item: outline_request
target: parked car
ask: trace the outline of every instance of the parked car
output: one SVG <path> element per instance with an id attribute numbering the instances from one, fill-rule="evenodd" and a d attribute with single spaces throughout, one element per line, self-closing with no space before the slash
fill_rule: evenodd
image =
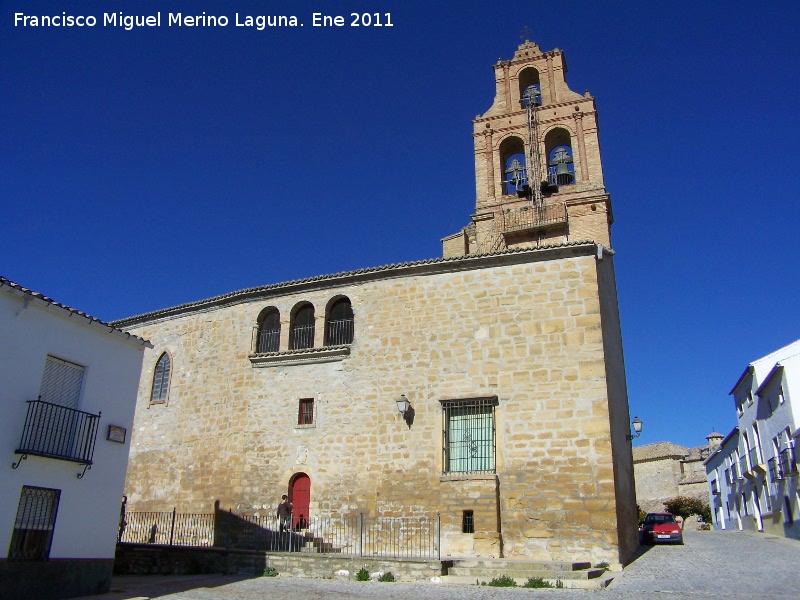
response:
<path id="1" fill-rule="evenodd" d="M 668 513 L 648 513 L 645 518 L 643 526 L 641 531 L 643 543 L 651 544 L 665 542 L 670 542 L 683 544 L 683 540 L 681 527 L 672 514 Z"/>

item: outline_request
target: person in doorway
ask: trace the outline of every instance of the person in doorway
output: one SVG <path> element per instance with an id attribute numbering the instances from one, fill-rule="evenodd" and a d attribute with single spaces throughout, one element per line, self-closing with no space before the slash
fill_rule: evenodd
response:
<path id="1" fill-rule="evenodd" d="M 291 531 L 291 519 L 293 507 L 291 503 L 288 500 L 288 495 L 282 495 L 280 503 L 277 510 L 277 515 L 280 521 L 280 531 Z"/>

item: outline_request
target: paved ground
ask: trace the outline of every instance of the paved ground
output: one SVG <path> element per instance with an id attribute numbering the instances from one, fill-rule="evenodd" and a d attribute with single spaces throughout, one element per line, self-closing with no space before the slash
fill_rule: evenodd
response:
<path id="1" fill-rule="evenodd" d="M 800 542 L 749 532 L 708 532 L 686 531 L 684 546 L 643 546 L 639 557 L 617 576 L 607 589 L 598 591 L 568 590 L 537 590 L 444 585 L 429 583 L 405 584 L 302 579 L 284 577 L 247 579 L 221 576 L 149 577 L 120 577 L 113 580 L 111 593 L 87 598 L 93 600 L 161 599 L 166 600 L 301 600 L 380 598 L 392 600 L 441 600 L 454 598 L 459 600 L 540 598 L 582 600 L 612 600 L 657 598 L 661 600 L 684 598 L 691 600 L 729 599 L 733 600 L 794 599 L 800 597 Z"/>

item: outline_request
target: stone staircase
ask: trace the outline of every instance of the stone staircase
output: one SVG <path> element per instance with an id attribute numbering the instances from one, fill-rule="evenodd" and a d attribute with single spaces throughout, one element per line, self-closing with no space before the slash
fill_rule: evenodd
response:
<path id="1" fill-rule="evenodd" d="M 600 589 L 605 588 L 613 578 L 604 568 L 593 568 L 589 562 L 553 562 L 501 559 L 488 559 L 466 558 L 442 562 L 447 574 L 442 577 L 442 583 L 473 584 L 483 582 L 489 583 L 493 579 L 505 575 L 511 577 L 522 587 L 530 577 L 540 577 L 554 586 L 560 581 L 563 588 Z"/>
<path id="2" fill-rule="evenodd" d="M 335 548 L 332 543 L 325 542 L 323 538 L 316 536 L 309 530 L 304 530 L 302 533 L 305 539 L 305 542 L 300 552 L 307 554 L 328 553 L 341 553 L 341 548 Z"/>

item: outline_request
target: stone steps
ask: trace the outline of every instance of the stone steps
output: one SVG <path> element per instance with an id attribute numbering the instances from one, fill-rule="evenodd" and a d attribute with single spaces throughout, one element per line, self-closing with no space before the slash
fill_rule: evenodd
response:
<path id="1" fill-rule="evenodd" d="M 592 568 L 589 562 L 535 561 L 494 559 L 470 559 L 449 560 L 444 563 L 447 575 L 442 577 L 442 583 L 472 584 L 491 581 L 504 575 L 513 578 L 520 586 L 525 584 L 529 578 L 541 578 L 554 586 L 558 584 L 565 588 L 602 589 L 608 585 L 613 577 L 606 577 L 606 570 L 601 568 Z"/>

